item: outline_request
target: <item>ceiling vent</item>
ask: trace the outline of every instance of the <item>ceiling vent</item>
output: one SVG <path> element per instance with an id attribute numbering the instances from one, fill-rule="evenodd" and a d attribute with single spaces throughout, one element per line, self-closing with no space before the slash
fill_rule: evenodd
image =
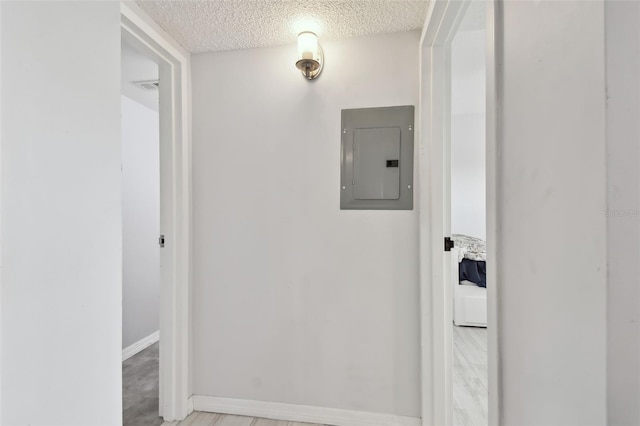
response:
<path id="1" fill-rule="evenodd" d="M 144 81 L 134 81 L 133 84 L 138 87 L 144 90 L 149 91 L 157 91 L 159 86 L 159 80 L 146 80 Z"/>

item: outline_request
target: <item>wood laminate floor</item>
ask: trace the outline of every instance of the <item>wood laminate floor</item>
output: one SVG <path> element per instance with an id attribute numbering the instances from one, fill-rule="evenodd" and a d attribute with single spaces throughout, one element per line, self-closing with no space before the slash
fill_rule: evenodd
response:
<path id="1" fill-rule="evenodd" d="M 487 328 L 453 326 L 453 345 L 454 361 L 453 382 L 454 404 L 453 422 L 454 426 L 486 426 L 488 422 L 488 389 L 487 358 Z"/>
<path id="2" fill-rule="evenodd" d="M 159 426 L 163 424 L 163 419 L 158 416 L 159 410 L 159 344 L 156 343 L 123 362 L 123 426 Z"/>
<path id="3" fill-rule="evenodd" d="M 178 426 L 326 426 L 322 425 L 305 423 L 282 421 L 241 416 L 217 414 L 212 413 L 194 412 L 187 418 L 178 424 Z"/>
<path id="4" fill-rule="evenodd" d="M 454 358 L 453 384 L 454 388 L 454 409 L 453 418 L 455 426 L 484 426 L 488 425 L 487 412 L 488 402 L 487 379 L 487 328 L 463 327 L 454 326 L 453 334 Z M 123 426 L 161 426 L 163 422 L 158 413 L 158 344 L 156 343 L 123 363 Z M 198 412 L 194 412 L 186 419 L 178 424 L 182 426 L 325 426 L 321 425 L 264 419 L 249 417 Z"/>

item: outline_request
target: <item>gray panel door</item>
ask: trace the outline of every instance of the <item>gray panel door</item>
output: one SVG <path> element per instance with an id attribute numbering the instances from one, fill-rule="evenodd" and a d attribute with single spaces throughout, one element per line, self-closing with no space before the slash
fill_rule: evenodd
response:
<path id="1" fill-rule="evenodd" d="M 399 166 L 400 154 L 400 127 L 388 127 L 386 128 L 364 128 L 355 129 L 353 142 L 354 156 L 354 198 L 362 200 L 376 199 L 397 200 L 400 196 L 400 170 Z"/>
<path id="2" fill-rule="evenodd" d="M 413 206 L 413 157 L 414 145 L 413 140 L 414 106 L 397 106 L 391 107 L 348 109 L 342 110 L 341 149 L 340 208 L 344 210 L 411 210 Z"/>

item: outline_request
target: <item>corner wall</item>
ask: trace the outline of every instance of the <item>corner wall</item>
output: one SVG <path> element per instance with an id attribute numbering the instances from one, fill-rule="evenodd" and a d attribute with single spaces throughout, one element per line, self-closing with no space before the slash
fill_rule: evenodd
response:
<path id="1" fill-rule="evenodd" d="M 608 318 L 607 339 L 608 345 L 607 359 L 608 373 L 608 426 L 618 426 L 640 424 L 640 312 L 640 287 L 637 280 L 640 275 L 640 189 L 640 125 L 638 120 L 640 116 L 640 4 L 635 2 L 606 1 L 607 96 L 607 219 L 608 289 L 607 296 Z"/>
<path id="2" fill-rule="evenodd" d="M 562 1 L 505 1 L 499 3 L 503 13 L 501 22 L 503 39 L 497 50 L 502 52 L 498 82 L 502 99 L 498 154 L 498 258 L 501 401 L 500 423 L 507 425 L 602 425 L 607 423 L 606 384 L 607 275 L 605 109 L 604 2 Z"/>
<path id="3" fill-rule="evenodd" d="M 8 2 L 1 2 L 1 60 L 2 64 L 1 135 L 1 265 L 2 302 L 0 309 L 2 348 L 0 372 L 1 378 L 2 425 L 116 425 L 122 422 L 121 380 L 121 248 L 120 91 L 120 2 Z"/>
<path id="4" fill-rule="evenodd" d="M 194 276 L 193 296 L 194 394 L 287 403 L 420 417 L 420 358 L 417 211 L 341 211 L 339 207 L 340 175 L 340 109 L 418 104 L 418 32 L 386 35 L 322 43 L 327 66 L 317 81 L 307 82 L 295 67 L 297 50 L 295 45 L 192 56 L 193 100 L 193 150 Z"/>

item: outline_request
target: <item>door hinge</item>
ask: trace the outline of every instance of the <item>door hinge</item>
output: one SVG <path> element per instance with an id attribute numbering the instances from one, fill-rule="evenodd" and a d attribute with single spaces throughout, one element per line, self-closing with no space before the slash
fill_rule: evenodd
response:
<path id="1" fill-rule="evenodd" d="M 164 247 L 165 245 L 165 237 L 164 235 L 160 235 L 159 240 L 158 238 L 159 245 L 160 247 Z"/>
<path id="2" fill-rule="evenodd" d="M 445 237 L 444 240 L 444 250 L 448 252 L 449 251 L 454 247 L 454 244 L 453 240 L 449 237 Z"/>

